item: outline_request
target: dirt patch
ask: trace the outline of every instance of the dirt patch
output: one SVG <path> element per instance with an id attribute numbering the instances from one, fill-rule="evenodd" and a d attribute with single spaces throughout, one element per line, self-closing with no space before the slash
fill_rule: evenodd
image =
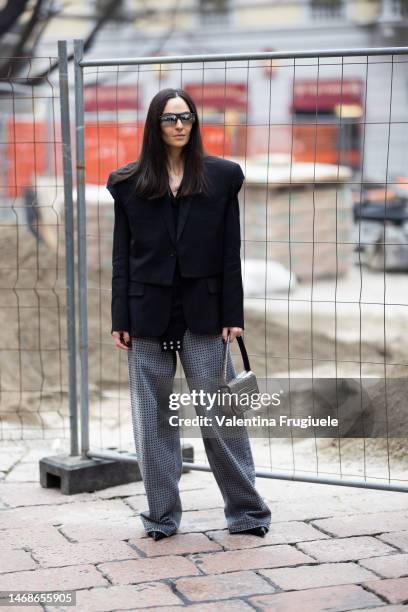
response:
<path id="1" fill-rule="evenodd" d="M 1 300 L 0 321 L 2 332 L 0 349 L 2 406 L 1 411 L 2 436 L 5 440 L 12 430 L 22 433 L 28 427 L 33 438 L 50 428 L 66 434 L 68 409 L 68 355 L 66 337 L 66 308 L 65 267 L 63 253 L 63 235 L 58 243 L 58 253 L 52 253 L 24 227 L 1 227 L 1 260 L 10 264 L 1 270 Z M 332 337 L 324 332 L 324 313 L 320 323 L 314 306 L 315 315 L 313 334 L 309 328 L 288 328 L 269 305 L 266 313 L 246 307 L 245 325 L 246 343 L 252 367 L 259 378 L 289 375 L 323 377 L 332 377 L 337 362 L 339 376 L 379 376 L 387 370 L 387 377 L 401 378 L 405 373 L 408 351 L 404 343 L 388 342 L 386 353 L 383 349 L 381 328 L 370 342 L 353 339 L 345 340 L 340 337 L 335 343 Z M 97 271 L 88 270 L 88 288 L 89 388 L 91 413 L 100 418 L 97 408 L 107 393 L 127 394 L 128 375 L 126 354 L 114 348 L 110 332 L 110 270 Z M 392 406 L 392 419 L 402 423 L 406 417 L 406 395 L 393 388 L 388 400 L 387 410 Z M 378 453 L 388 450 L 394 460 L 404 458 L 404 445 L 402 438 L 378 443 Z M 384 417 L 386 408 L 380 390 L 374 399 L 375 417 Z M 236 342 L 231 346 L 237 371 L 242 369 L 239 350 Z M 356 440 L 341 440 L 343 450 L 356 444 Z M 328 441 L 324 441 L 325 453 L 338 452 Z M 115 419 L 110 412 L 110 427 L 115 427 Z M 387 364 L 401 364 L 390 368 Z"/>

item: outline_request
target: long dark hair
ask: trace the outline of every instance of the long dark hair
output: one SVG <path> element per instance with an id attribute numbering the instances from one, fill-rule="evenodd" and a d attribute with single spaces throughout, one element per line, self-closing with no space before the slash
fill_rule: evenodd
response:
<path id="1" fill-rule="evenodd" d="M 166 147 L 163 141 L 159 119 L 168 100 L 178 96 L 184 99 L 191 112 L 195 113 L 196 118 L 191 130 L 189 139 L 182 151 L 184 166 L 183 178 L 177 196 L 184 196 L 202 192 L 208 193 L 208 185 L 204 171 L 203 159 L 208 155 L 203 146 L 199 125 L 199 120 L 196 106 L 189 94 L 182 89 L 166 88 L 161 90 L 154 96 L 149 105 L 144 130 L 142 148 L 139 158 L 134 164 L 130 164 L 131 170 L 124 178 L 132 175 L 135 182 L 134 192 L 147 199 L 162 197 L 168 190 L 169 179 L 167 169 L 167 154 Z"/>

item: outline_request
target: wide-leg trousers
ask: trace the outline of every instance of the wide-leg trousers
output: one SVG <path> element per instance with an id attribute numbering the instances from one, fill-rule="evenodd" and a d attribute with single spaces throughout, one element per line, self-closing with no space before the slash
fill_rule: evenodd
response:
<path id="1" fill-rule="evenodd" d="M 136 452 L 148 502 L 148 510 L 141 512 L 140 517 L 146 532 L 155 530 L 170 535 L 178 529 L 182 516 L 182 506 L 178 486 L 182 471 L 182 458 L 179 427 L 169 424 L 169 395 L 172 391 L 177 364 L 175 351 L 163 351 L 158 339 L 131 336 L 131 347 L 127 353 L 133 429 Z M 212 427 L 200 426 L 205 450 L 209 464 L 224 500 L 224 511 L 229 531 L 233 533 L 260 526 L 269 527 L 271 519 L 270 509 L 255 488 L 255 469 L 247 430 L 245 426 L 234 426 L 232 435 L 224 425 L 214 424 L 215 414 L 223 415 L 222 406 L 216 402 L 209 412 L 204 404 L 197 403 L 194 407 L 196 415 L 212 415 Z M 194 334 L 187 328 L 183 338 L 183 348 L 179 353 L 189 390 L 214 392 L 221 373 L 224 342 L 221 334 Z M 236 376 L 232 359 L 229 351 L 227 366 L 227 381 Z"/>

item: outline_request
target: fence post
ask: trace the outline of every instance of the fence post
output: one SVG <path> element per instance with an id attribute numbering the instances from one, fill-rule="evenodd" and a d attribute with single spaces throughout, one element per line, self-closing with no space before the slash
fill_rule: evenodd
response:
<path id="1" fill-rule="evenodd" d="M 85 155 L 84 130 L 83 74 L 80 62 L 83 57 L 83 41 L 75 38 L 74 43 L 75 104 L 76 132 L 76 166 L 77 188 L 77 212 L 78 266 L 79 306 L 80 375 L 81 419 L 81 456 L 85 458 L 89 449 L 89 407 L 88 384 L 88 338 L 87 315 L 87 271 L 86 248 L 86 214 L 85 191 Z"/>
<path id="2" fill-rule="evenodd" d="M 67 41 L 59 41 L 58 42 L 59 70 L 60 104 L 61 128 L 64 194 L 65 254 L 66 284 L 67 318 L 68 377 L 69 381 L 69 407 L 70 429 L 70 455 L 78 455 L 78 423 L 77 400 L 76 355 L 75 295 L 74 252 L 74 231 L 72 185 L 72 165 L 70 123 L 67 47 Z"/>

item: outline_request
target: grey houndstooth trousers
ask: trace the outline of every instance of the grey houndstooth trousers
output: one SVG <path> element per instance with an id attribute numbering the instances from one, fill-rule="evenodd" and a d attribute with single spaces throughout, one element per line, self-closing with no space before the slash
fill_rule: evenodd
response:
<path id="1" fill-rule="evenodd" d="M 128 355 L 128 368 L 133 430 L 137 457 L 146 492 L 149 510 L 141 512 L 140 516 L 146 532 L 155 530 L 170 535 L 176 531 L 181 522 L 182 508 L 178 485 L 182 472 L 182 459 L 179 428 L 169 424 L 168 414 L 178 414 L 169 410 L 169 395 L 172 391 L 177 363 L 175 351 L 162 351 L 159 340 L 152 338 L 132 337 Z M 216 424 L 212 418 L 211 432 L 206 426 L 200 426 L 207 458 L 224 500 L 224 511 L 229 531 L 236 532 L 259 526 L 269 527 L 271 516 L 270 510 L 255 488 L 255 469 L 246 426 L 234 426 L 233 434 L 225 432 L 225 426 Z M 183 338 L 183 348 L 179 353 L 189 390 L 215 391 L 214 382 L 222 371 L 223 343 L 222 334 L 194 334 L 187 328 Z M 236 375 L 230 352 L 227 364 L 227 381 Z M 209 415 L 204 404 L 193 406 L 197 414 Z M 216 402 L 210 411 L 210 415 L 222 414 L 222 408 Z"/>

